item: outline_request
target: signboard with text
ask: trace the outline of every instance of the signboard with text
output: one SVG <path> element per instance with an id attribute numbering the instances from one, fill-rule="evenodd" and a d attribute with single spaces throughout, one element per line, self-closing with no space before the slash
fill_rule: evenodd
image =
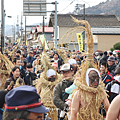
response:
<path id="1" fill-rule="evenodd" d="M 83 48 L 83 38 L 82 33 L 77 33 L 78 44 L 79 46 L 79 51 L 82 52 Z"/>
<path id="2" fill-rule="evenodd" d="M 46 9 L 46 0 L 23 0 L 23 16 L 46 16 L 46 11 L 45 13 Z"/>

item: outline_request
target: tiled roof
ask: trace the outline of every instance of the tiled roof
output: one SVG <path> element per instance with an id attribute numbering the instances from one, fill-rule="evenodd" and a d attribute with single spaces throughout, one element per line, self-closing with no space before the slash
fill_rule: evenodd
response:
<path id="1" fill-rule="evenodd" d="M 91 26 L 92 27 L 107 27 L 120 26 L 120 22 L 118 20 L 115 15 L 96 15 L 89 14 L 85 15 L 85 20 L 87 20 Z M 70 14 L 58 14 L 57 17 L 57 25 L 60 26 L 67 26 L 74 27 L 79 25 L 74 22 L 73 21 L 70 15 L 71 15 L 79 20 L 83 20 L 83 16 L 82 14 L 78 15 Z M 50 18 L 49 24 L 50 28 L 52 26 L 54 26 L 54 15 L 52 14 Z"/>
<path id="2" fill-rule="evenodd" d="M 115 35 L 120 35 L 120 27 L 111 27 L 107 28 L 109 27 L 105 28 L 106 27 L 102 28 L 91 28 L 91 30 L 94 35 L 97 34 L 97 35 L 100 34 L 108 34 L 110 35 L 115 34 L 113 35 L 117 34 Z"/>

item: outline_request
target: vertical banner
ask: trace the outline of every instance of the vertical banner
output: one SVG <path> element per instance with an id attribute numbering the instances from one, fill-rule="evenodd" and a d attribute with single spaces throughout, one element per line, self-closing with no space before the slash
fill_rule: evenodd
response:
<path id="1" fill-rule="evenodd" d="M 26 46 L 27 44 L 27 39 L 26 41 Z"/>
<path id="2" fill-rule="evenodd" d="M 41 39 L 42 44 L 45 40 L 45 49 L 48 50 L 49 49 L 48 45 L 46 41 L 45 35 L 40 35 L 39 38 L 40 41 Z"/>
<path id="3" fill-rule="evenodd" d="M 18 39 L 18 43 L 20 43 L 20 39 Z"/>
<path id="4" fill-rule="evenodd" d="M 76 34 L 77 36 L 79 48 L 79 51 L 82 52 L 83 48 L 83 38 L 82 33 L 78 33 Z"/>

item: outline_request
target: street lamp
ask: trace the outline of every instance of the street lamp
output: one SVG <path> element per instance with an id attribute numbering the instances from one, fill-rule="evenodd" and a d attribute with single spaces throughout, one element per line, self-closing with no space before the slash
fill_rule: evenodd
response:
<path id="1" fill-rule="evenodd" d="M 12 16 L 6 16 L 5 9 L 4 11 L 4 45 L 5 43 L 5 17 L 12 18 Z"/>
<path id="2" fill-rule="evenodd" d="M 12 16 L 7 16 L 8 18 L 12 18 Z"/>
<path id="3" fill-rule="evenodd" d="M 4 0 L 1 0 L 1 53 L 3 54 L 4 49 L 4 45 L 5 35 L 5 19 L 6 13 L 5 15 L 4 4 Z M 7 17 L 11 18 L 11 16 L 7 16 Z"/>

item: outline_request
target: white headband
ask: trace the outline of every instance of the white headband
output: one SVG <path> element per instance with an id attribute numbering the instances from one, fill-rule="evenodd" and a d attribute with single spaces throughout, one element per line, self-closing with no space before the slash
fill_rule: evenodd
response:
<path id="1" fill-rule="evenodd" d="M 68 60 L 69 64 L 77 64 L 76 60 L 74 59 L 70 59 Z"/>
<path id="2" fill-rule="evenodd" d="M 52 69 L 48 69 L 50 70 L 47 70 L 46 74 L 47 78 L 51 76 L 56 75 L 56 72 Z"/>
<path id="3" fill-rule="evenodd" d="M 89 75 L 88 77 L 89 72 L 93 70 L 97 72 L 99 76 L 99 84 L 101 79 L 100 78 L 100 74 L 98 70 L 94 68 L 88 68 L 87 72 L 86 73 L 86 82 L 89 87 Z"/>

